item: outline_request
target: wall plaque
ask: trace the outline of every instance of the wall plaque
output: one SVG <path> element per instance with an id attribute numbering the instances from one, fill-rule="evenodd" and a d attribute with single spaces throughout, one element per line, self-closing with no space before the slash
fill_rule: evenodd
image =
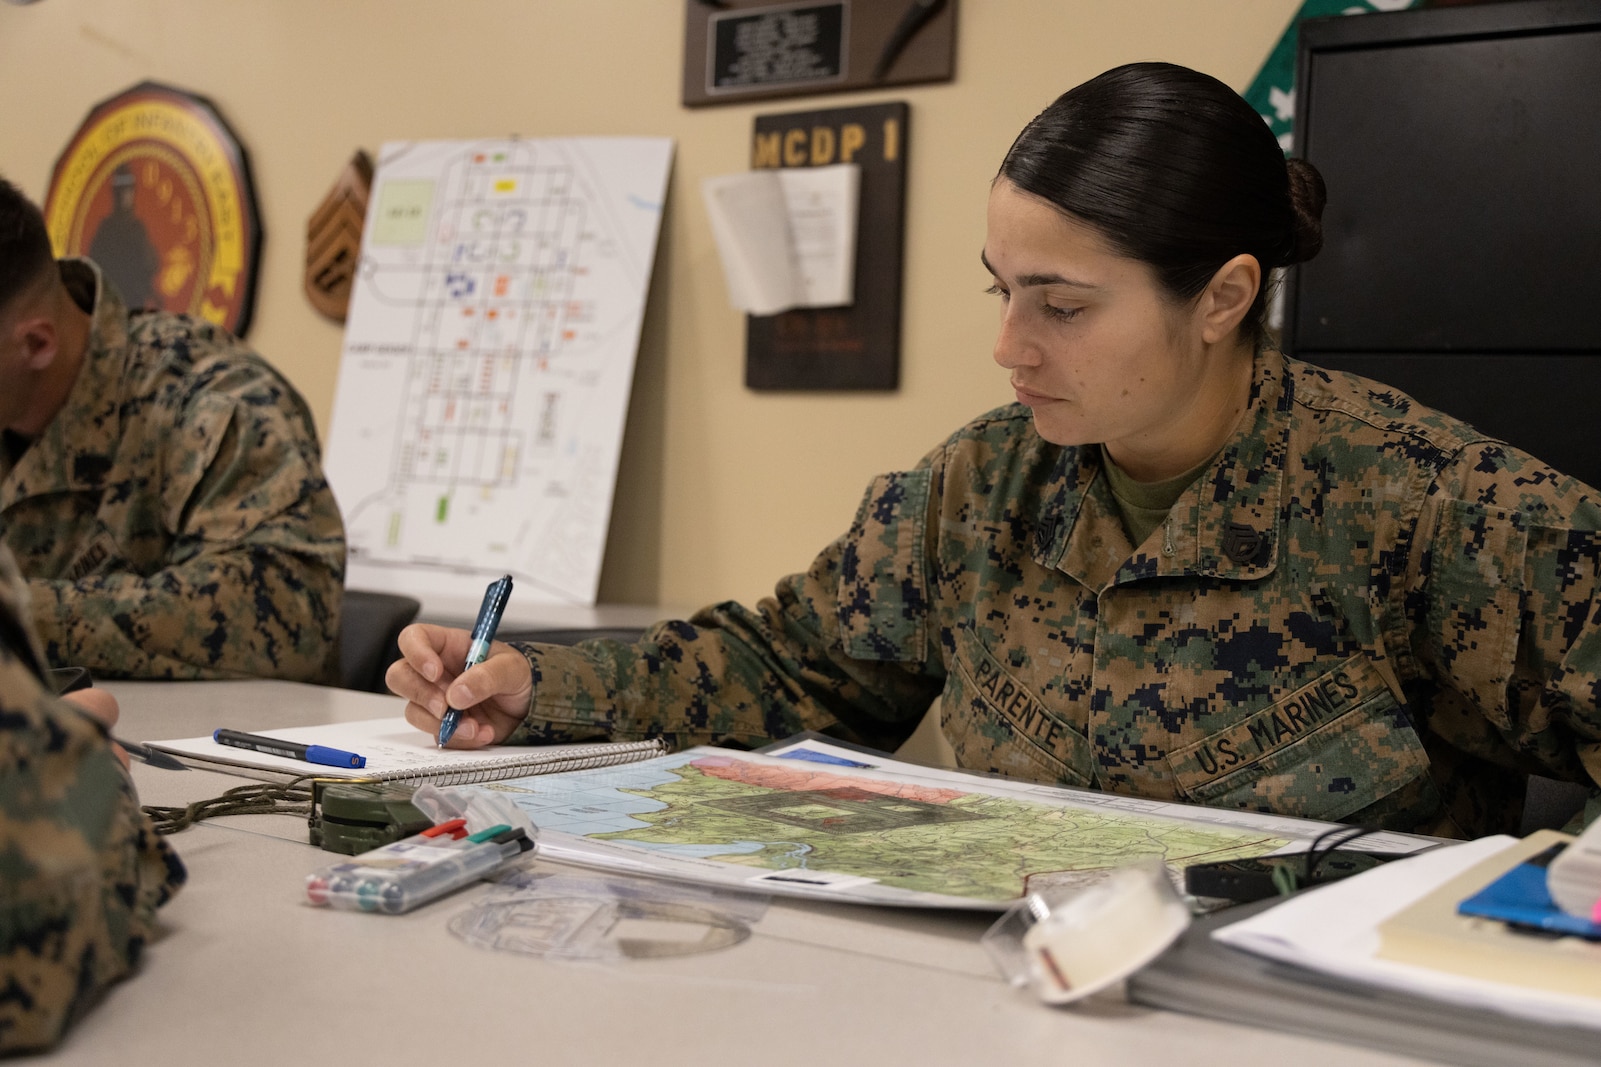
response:
<path id="1" fill-rule="evenodd" d="M 815 84 L 838 80 L 845 71 L 846 3 L 838 2 L 779 8 L 763 8 L 749 12 L 731 11 L 712 14 L 710 24 L 711 43 L 706 74 L 707 91 L 714 94 L 766 88 L 810 88 Z"/>
<path id="2" fill-rule="evenodd" d="M 331 320 L 342 323 L 346 318 L 356 268 L 360 257 L 362 237 L 373 176 L 373 164 L 366 152 L 358 149 L 345 167 L 324 199 L 308 220 L 304 288 L 308 300 L 317 311 Z"/>
<path id="3" fill-rule="evenodd" d="M 94 106 L 57 161 L 43 212 L 57 255 L 93 257 L 132 308 L 155 308 L 195 315 L 243 336 L 250 322 L 262 235 L 245 153 L 214 107 L 202 97 L 153 82 L 144 82 Z"/>
<path id="4" fill-rule="evenodd" d="M 956 1 L 949 0 L 819 0 L 773 3 L 768 0 L 686 0 L 683 103 L 689 106 L 948 80 L 954 75 Z"/>
<path id="5" fill-rule="evenodd" d="M 908 107 L 902 102 L 869 106 L 760 116 L 755 119 L 751 162 L 752 168 L 817 166 L 855 162 L 860 168 L 854 304 L 844 307 L 800 309 L 747 318 L 746 386 L 760 390 L 893 390 L 898 384 Z"/>

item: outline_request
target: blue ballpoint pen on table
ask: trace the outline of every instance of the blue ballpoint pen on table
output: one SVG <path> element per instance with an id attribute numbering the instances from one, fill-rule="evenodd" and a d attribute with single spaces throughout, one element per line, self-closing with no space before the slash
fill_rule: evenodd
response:
<path id="1" fill-rule="evenodd" d="M 512 576 L 508 574 L 488 585 L 471 636 L 471 642 L 463 668 L 463 672 L 482 662 L 486 658 L 505 609 L 513 585 Z M 437 743 L 441 748 L 446 745 L 456 730 L 461 712 L 454 708 L 447 708 L 438 728 Z"/>

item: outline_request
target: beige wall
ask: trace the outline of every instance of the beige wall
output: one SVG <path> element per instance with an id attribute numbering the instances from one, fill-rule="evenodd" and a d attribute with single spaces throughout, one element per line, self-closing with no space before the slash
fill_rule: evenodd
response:
<path id="1" fill-rule="evenodd" d="M 970 416 L 1010 399 L 1005 375 L 989 361 L 995 310 L 979 263 L 986 186 L 1015 131 L 1055 95 L 1105 68 L 1131 60 L 1162 59 L 1194 66 L 1244 90 L 1301 0 L 966 0 L 960 6 L 956 81 L 947 85 L 695 109 L 679 105 L 683 0 L 42 0 L 29 6 L 0 5 L 0 171 L 42 201 L 55 158 L 92 105 L 142 79 L 155 79 L 208 96 L 227 118 L 250 155 L 266 237 L 250 341 L 305 393 L 326 436 L 340 351 L 341 330 L 314 313 L 300 292 L 305 221 L 356 147 L 374 153 L 385 140 L 503 135 L 668 134 L 678 145 L 630 412 L 601 592 L 604 601 L 678 605 L 759 597 L 847 526 L 869 477 L 910 464 Z M 901 389 L 889 394 L 756 395 L 743 388 L 743 318 L 730 310 L 698 189 L 702 177 L 745 168 L 753 114 L 899 99 L 911 106 Z"/>

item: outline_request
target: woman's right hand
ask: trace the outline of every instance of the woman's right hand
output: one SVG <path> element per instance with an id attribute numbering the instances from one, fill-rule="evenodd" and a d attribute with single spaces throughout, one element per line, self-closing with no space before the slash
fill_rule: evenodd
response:
<path id="1" fill-rule="evenodd" d="M 390 665 L 384 681 L 392 692 L 408 700 L 404 714 L 408 722 L 431 735 L 437 735 L 439 723 L 450 706 L 462 713 L 448 748 L 479 748 L 502 741 L 526 718 L 532 694 L 532 672 L 527 658 L 503 642 L 493 642 L 486 660 L 468 670 L 462 670 L 471 642 L 470 631 L 417 622 L 403 629 L 397 641 L 403 658 Z"/>

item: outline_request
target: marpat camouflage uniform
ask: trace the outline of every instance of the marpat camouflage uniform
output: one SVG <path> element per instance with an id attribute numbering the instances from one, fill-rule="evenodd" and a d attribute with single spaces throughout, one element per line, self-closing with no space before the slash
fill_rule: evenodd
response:
<path id="1" fill-rule="evenodd" d="M 0 1054 L 49 1046 L 96 1000 L 105 986 L 128 974 L 155 929 L 155 912 L 185 880 L 185 867 L 140 812 L 131 782 L 113 754 L 100 725 L 41 686 L 39 652 L 26 632 L 18 578 L 6 551 L 0 547 Z"/>
<path id="2" fill-rule="evenodd" d="M 1460 837 L 1515 828 L 1527 771 L 1584 782 L 1601 769 L 1601 510 L 1593 490 L 1386 387 L 1266 353 L 1257 358 L 1250 405 L 1239 430 L 1142 546 L 1129 545 L 1095 447 L 1054 447 L 1036 435 L 1027 408 L 1006 406 L 965 426 L 913 470 L 876 478 L 850 531 L 752 611 L 729 603 L 654 628 L 634 647 L 596 641 L 572 648 L 526 647 L 536 678 L 533 708 L 514 740 L 665 735 L 681 745 L 724 739 L 751 745 L 809 728 L 889 749 L 904 738 L 934 699 L 961 767 L 1065 785 Z"/>
<path id="3" fill-rule="evenodd" d="M 259 676 L 311 681 L 334 681 L 345 555 L 342 519 L 323 474 L 313 421 L 301 397 L 275 370 L 229 334 L 204 322 L 160 312 L 130 313 L 90 261 L 63 260 L 63 278 L 94 319 L 84 366 L 61 412 L 19 458 L 0 454 L 0 540 L 13 551 L 30 587 L 33 621 L 52 665 L 88 666 L 96 676 L 181 679 Z"/>

